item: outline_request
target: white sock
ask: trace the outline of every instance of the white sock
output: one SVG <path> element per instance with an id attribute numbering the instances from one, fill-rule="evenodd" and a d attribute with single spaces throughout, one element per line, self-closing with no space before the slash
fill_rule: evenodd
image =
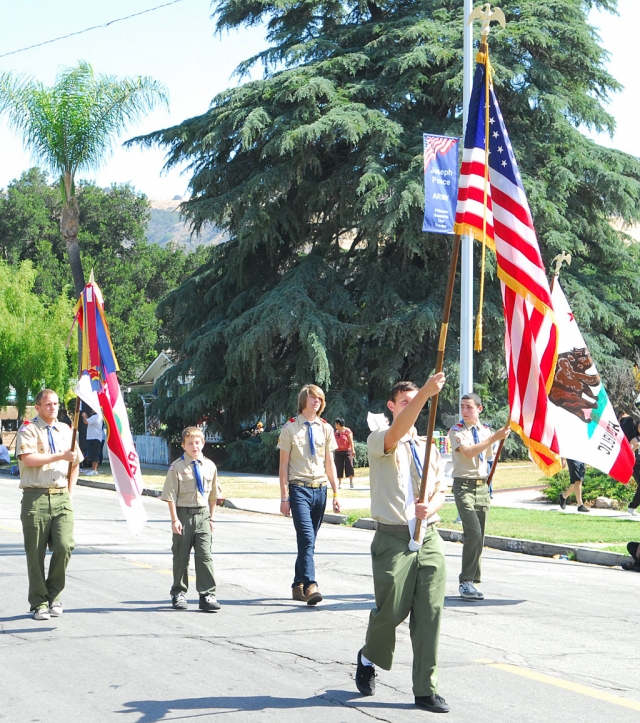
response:
<path id="1" fill-rule="evenodd" d="M 361 654 L 360 659 L 362 664 L 366 666 L 375 667 L 373 663 L 366 658 L 363 654 Z"/>

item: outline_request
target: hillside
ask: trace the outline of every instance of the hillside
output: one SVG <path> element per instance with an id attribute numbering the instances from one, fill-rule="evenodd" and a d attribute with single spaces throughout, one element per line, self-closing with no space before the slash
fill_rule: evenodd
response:
<path id="1" fill-rule="evenodd" d="M 188 226 L 180 216 L 177 208 L 181 201 L 180 199 L 166 200 L 156 200 L 150 199 L 151 211 L 147 232 L 148 241 L 165 247 L 168 243 L 174 242 L 182 246 L 194 248 L 201 245 L 208 245 L 221 243 L 226 240 L 226 234 L 212 226 L 205 227 L 199 236 L 191 235 Z"/>

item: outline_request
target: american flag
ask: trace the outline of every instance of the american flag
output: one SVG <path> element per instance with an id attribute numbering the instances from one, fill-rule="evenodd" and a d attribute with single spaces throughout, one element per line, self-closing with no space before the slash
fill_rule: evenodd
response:
<path id="1" fill-rule="evenodd" d="M 423 134 L 424 142 L 424 170 L 426 172 L 430 163 L 435 159 L 437 154 L 445 154 L 450 150 L 453 145 L 457 143 L 459 139 L 445 136 L 440 136 L 429 134 Z"/>
<path id="2" fill-rule="evenodd" d="M 549 287 L 530 211 L 513 151 L 492 84 L 489 90 L 489 168 L 485 207 L 485 95 L 486 67 L 484 62 L 477 62 L 466 131 L 454 230 L 459 234 L 468 234 L 488 244 L 496 253 L 499 278 L 501 282 L 506 331 L 505 348 L 508 379 L 511 427 L 520 435 L 538 466 L 548 474 L 553 474 L 561 468 L 558 443 L 547 394 L 552 384 L 557 357 L 558 333 Z M 486 239 L 482 231 L 486 215 Z"/>

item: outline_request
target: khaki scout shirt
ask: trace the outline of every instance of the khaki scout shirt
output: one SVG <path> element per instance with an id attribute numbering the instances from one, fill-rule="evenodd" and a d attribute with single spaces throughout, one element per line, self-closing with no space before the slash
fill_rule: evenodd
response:
<path id="1" fill-rule="evenodd" d="M 216 465 L 206 457 L 202 457 L 200 467 L 205 495 L 199 493 L 194 472 L 193 459 L 185 452 L 182 457 L 175 461 L 169 468 L 164 485 L 161 499 L 168 502 L 174 502 L 177 507 L 208 507 L 210 502 L 214 502 L 223 495 L 218 481 Z"/>
<path id="2" fill-rule="evenodd" d="M 277 446 L 277 448 L 289 453 L 289 482 L 306 482 L 326 484 L 328 480 L 325 465 L 325 458 L 326 450 L 333 452 L 337 447 L 332 426 L 317 417 L 312 423 L 316 456 L 311 455 L 308 428 L 305 417 L 300 413 L 295 420 L 287 422 L 281 431 Z"/>
<path id="3" fill-rule="evenodd" d="M 371 433 L 367 440 L 370 475 L 371 514 L 373 519 L 384 524 L 397 525 L 407 525 L 408 521 L 405 513 L 407 475 L 410 474 L 415 501 L 418 499 L 421 480 L 415 465 L 409 443 L 410 438 L 416 443 L 417 453 L 421 461 L 425 460 L 426 438 L 417 436 L 415 430 L 401 439 L 396 447 L 385 454 L 384 447 L 384 440 L 387 429 L 380 429 Z M 439 452 L 432 444 L 425 500 L 429 500 L 437 493 L 446 489 L 444 470 Z M 440 519 L 438 515 L 433 515 L 427 522 L 432 523 Z"/>
<path id="4" fill-rule="evenodd" d="M 487 461 L 493 457 L 492 448 L 488 447 L 482 454 L 484 458 L 481 462 L 479 454 L 471 459 L 466 458 L 459 450 L 459 446 L 471 446 L 475 444 L 472 431 L 473 425 L 468 425 L 462 420 L 450 429 L 449 433 L 452 449 L 452 458 L 453 466 L 452 477 L 466 479 L 488 479 L 488 468 Z M 476 426 L 480 443 L 486 440 L 492 435 L 491 428 L 479 422 Z"/>
<path id="5" fill-rule="evenodd" d="M 68 486 L 68 478 L 69 462 L 63 460 L 45 464 L 39 467 L 28 467 L 23 462 L 19 455 L 34 453 L 47 454 L 51 453 L 46 424 L 38 415 L 33 421 L 25 420 L 18 431 L 16 442 L 16 456 L 19 462 L 20 482 L 19 488 L 48 488 L 53 487 L 62 488 Z M 56 452 L 64 452 L 71 449 L 72 431 L 68 424 L 55 420 L 52 424 L 52 435 Z M 83 457 L 76 440 L 76 465 L 83 461 Z"/>

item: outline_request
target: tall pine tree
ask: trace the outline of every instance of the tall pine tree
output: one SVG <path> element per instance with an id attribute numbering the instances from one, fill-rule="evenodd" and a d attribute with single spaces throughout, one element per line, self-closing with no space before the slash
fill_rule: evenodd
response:
<path id="1" fill-rule="evenodd" d="M 463 0 L 304 0 L 281 3 L 271 0 L 224 0 L 214 4 L 219 31 L 265 22 L 271 47 L 241 65 L 241 73 L 262 62 L 265 76 L 215 96 L 208 113 L 133 141 L 166 147 L 169 165 L 190 163 L 192 196 L 182 209 L 196 231 L 207 221 L 225 229 L 231 240 L 212 251 L 210 259 L 159 307 L 179 361 L 168 383 L 193 373 L 195 382 L 187 393 L 165 399 L 165 414 L 177 423 L 209 414 L 227 435 L 265 411 L 270 418 L 294 412 L 294 395 L 301 384 L 314 381 L 328 390 L 328 414 L 342 414 L 363 432 L 365 410 L 382 408 L 388 387 L 400 377 L 423 381 L 433 367 L 451 242 L 447 237 L 422 234 L 422 132 L 462 135 L 462 48 Z M 603 106 L 618 85 L 605 68 L 606 55 L 586 17 L 592 7 L 615 10 L 615 0 L 508 0 L 502 3 L 508 26 L 491 34 L 496 89 L 522 173 L 546 264 L 560 251 L 570 251 L 576 260 L 564 277 L 564 286 L 600 363 L 632 355 L 638 339 L 638 250 L 611 227 L 611 218 L 632 222 L 639 218 L 640 164 L 634 157 L 601 147 L 581 134 L 580 127 L 612 132 L 615 123 Z M 491 399 L 493 412 L 506 403 L 501 301 L 491 262 L 485 305 L 485 350 L 475 358 L 477 386 Z M 449 337 L 443 412 L 456 413 L 458 329 L 453 325 Z"/>

